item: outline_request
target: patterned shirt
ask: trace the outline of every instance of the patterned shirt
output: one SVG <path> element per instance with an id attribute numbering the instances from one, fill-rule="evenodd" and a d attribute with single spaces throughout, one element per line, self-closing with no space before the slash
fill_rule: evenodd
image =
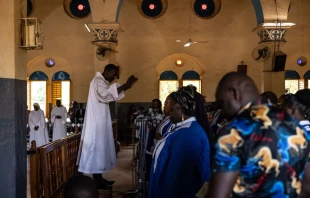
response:
<path id="1" fill-rule="evenodd" d="M 241 172 L 233 188 L 232 197 L 286 198 L 291 197 L 297 197 L 301 190 L 301 181 L 306 163 L 307 163 L 310 146 L 307 137 L 299 124 L 295 121 L 287 114 L 279 110 L 275 107 L 253 103 L 249 103 L 240 111 L 238 115 L 223 131 L 217 140 L 215 162 L 213 172 Z"/>

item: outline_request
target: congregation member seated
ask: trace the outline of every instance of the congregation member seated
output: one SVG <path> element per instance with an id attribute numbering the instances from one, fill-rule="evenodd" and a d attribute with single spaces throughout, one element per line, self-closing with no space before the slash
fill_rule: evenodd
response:
<path id="1" fill-rule="evenodd" d="M 274 105 L 277 105 L 277 101 L 278 99 L 275 93 L 271 92 L 272 91 L 268 91 L 261 94 L 262 99 L 262 103 Z"/>
<path id="2" fill-rule="evenodd" d="M 282 104 L 283 110 L 284 110 L 294 118 L 294 119 L 298 121 L 301 126 L 303 126 L 305 131 L 310 135 L 310 121 L 309 123 L 310 115 L 310 90 L 308 89 L 302 89 L 304 90 L 300 90 L 294 95 L 288 95 L 284 101 L 283 106 Z"/>
<path id="3" fill-rule="evenodd" d="M 309 191 L 310 167 L 308 163 L 310 146 L 304 132 L 298 123 L 292 119 L 290 115 L 271 105 L 260 103 L 261 98 L 258 90 L 253 80 L 244 74 L 237 72 L 232 72 L 225 75 L 219 82 L 216 92 L 216 100 L 221 106 L 223 115 L 229 118 L 233 118 L 232 122 L 224 128 L 217 141 L 216 146 L 216 154 L 207 198 L 251 197 L 264 198 L 281 197 L 285 198 L 310 197 Z"/>
<path id="4" fill-rule="evenodd" d="M 99 193 L 97 188 L 96 183 L 93 179 L 87 176 L 79 175 L 81 176 L 76 176 L 69 179 L 66 184 L 65 189 L 65 194 L 64 198 L 99 198 Z"/>
<path id="5" fill-rule="evenodd" d="M 151 172 L 151 177 L 148 192 L 148 198 L 194 198 L 196 194 L 203 185 L 204 183 L 209 181 L 210 173 L 210 148 L 208 138 L 205 132 L 201 126 L 197 121 L 195 117 L 195 97 L 193 93 L 189 93 L 182 89 L 172 93 L 168 96 L 171 97 L 170 106 L 170 119 L 173 124 L 168 131 L 157 144 L 154 151 Z"/>

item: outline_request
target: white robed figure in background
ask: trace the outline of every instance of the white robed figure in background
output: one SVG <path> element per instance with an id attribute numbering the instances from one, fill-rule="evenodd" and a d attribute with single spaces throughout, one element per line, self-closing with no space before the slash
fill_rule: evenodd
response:
<path id="1" fill-rule="evenodd" d="M 61 105 L 61 101 L 59 100 L 56 101 L 56 106 L 53 107 L 51 114 L 51 121 L 53 125 L 53 141 L 60 139 L 66 136 L 67 132 L 66 123 L 67 115 L 67 111 L 65 107 Z"/>
<path id="2" fill-rule="evenodd" d="M 79 172 L 93 175 L 99 189 L 109 188 L 114 182 L 105 180 L 102 176 L 102 174 L 107 172 L 111 169 L 116 166 L 116 157 L 114 141 L 112 127 L 112 123 L 109 106 L 109 102 L 116 101 L 124 97 L 124 92 L 135 84 L 138 79 L 133 76 L 130 76 L 125 84 L 121 86 L 119 83 L 109 84 L 114 81 L 118 71 L 116 66 L 112 64 L 108 64 L 105 68 L 103 73 L 97 72 L 90 84 L 89 92 L 81 140 L 77 162 Z"/>
<path id="3" fill-rule="evenodd" d="M 36 146 L 38 147 L 44 145 L 48 143 L 47 139 L 45 119 L 43 110 L 41 110 L 39 105 L 38 103 L 34 103 L 34 110 L 30 112 L 29 117 L 29 121 L 28 119 L 30 130 L 30 147 L 33 140 L 36 141 Z"/>

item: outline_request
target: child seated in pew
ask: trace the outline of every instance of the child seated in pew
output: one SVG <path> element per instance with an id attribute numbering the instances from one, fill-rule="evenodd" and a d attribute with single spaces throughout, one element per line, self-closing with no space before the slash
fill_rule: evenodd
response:
<path id="1" fill-rule="evenodd" d="M 91 178 L 87 176 L 81 175 L 70 178 L 69 181 L 68 179 L 65 189 L 65 198 L 99 198 L 99 194 L 95 181 Z"/>

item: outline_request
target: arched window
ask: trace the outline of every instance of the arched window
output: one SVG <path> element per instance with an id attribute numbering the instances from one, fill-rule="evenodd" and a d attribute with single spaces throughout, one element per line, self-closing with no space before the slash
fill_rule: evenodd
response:
<path id="1" fill-rule="evenodd" d="M 38 103 L 39 104 L 41 109 L 46 113 L 47 101 L 47 83 L 48 79 L 47 75 L 43 72 L 39 71 L 34 71 L 29 77 L 27 83 L 27 102 L 28 108 L 29 110 L 33 110 L 33 105 L 34 103 Z"/>
<path id="2" fill-rule="evenodd" d="M 163 104 L 165 101 L 167 96 L 171 93 L 177 90 L 178 90 L 179 85 L 178 76 L 172 71 L 163 71 L 165 72 L 161 73 L 159 80 L 159 98 Z"/>
<path id="3" fill-rule="evenodd" d="M 201 80 L 200 75 L 196 72 L 192 70 L 185 72 L 182 77 L 182 86 L 186 86 L 191 84 L 192 85 L 196 87 L 197 88 L 197 92 L 201 93 Z"/>
<path id="4" fill-rule="evenodd" d="M 295 94 L 299 89 L 303 89 L 304 88 L 304 84 L 302 79 L 301 81 L 299 74 L 296 71 L 292 70 L 287 70 L 289 71 L 285 71 L 285 87 L 286 93 L 290 93 Z"/>
<path id="5" fill-rule="evenodd" d="M 67 110 L 69 109 L 70 105 L 70 75 L 67 73 L 63 71 L 59 71 L 54 74 L 52 78 L 52 104 L 55 105 L 57 100 L 61 100 L 63 106 L 67 108 Z"/>
<path id="6" fill-rule="evenodd" d="M 310 70 L 306 72 L 303 77 L 304 79 L 304 88 L 306 88 L 310 89 Z"/>

